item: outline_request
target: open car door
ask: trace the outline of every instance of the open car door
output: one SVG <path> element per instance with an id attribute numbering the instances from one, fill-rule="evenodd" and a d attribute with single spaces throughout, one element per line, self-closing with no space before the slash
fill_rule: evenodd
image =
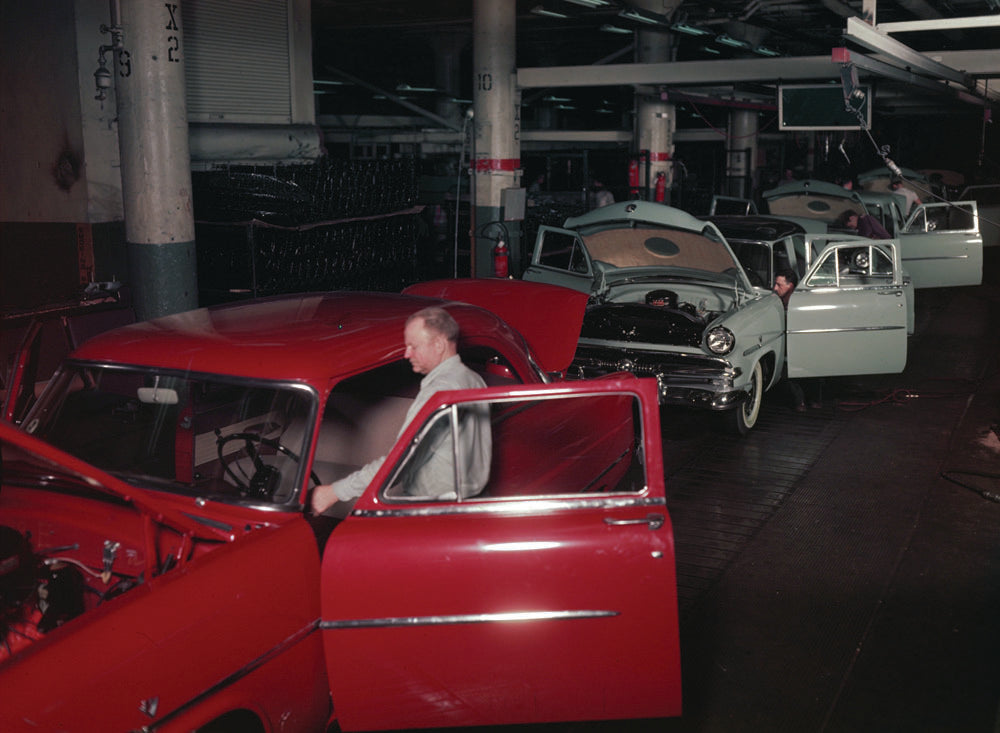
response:
<path id="1" fill-rule="evenodd" d="M 830 243 L 820 252 L 790 298 L 786 324 L 786 355 L 789 378 L 793 378 L 902 372 L 906 364 L 908 306 L 898 249 L 893 240 L 854 239 Z"/>
<path id="2" fill-rule="evenodd" d="M 665 505 L 656 381 L 628 379 L 438 392 L 408 427 L 349 516 L 332 532 L 323 554 L 321 624 L 337 720 L 343 730 L 390 729 L 675 716 L 681 713 L 679 640 L 672 526 Z M 488 480 L 467 498 L 452 490 L 436 499 L 410 495 L 411 480 L 432 438 L 451 451 L 458 483 L 462 464 L 462 415 L 484 410 L 488 416 L 492 451 Z"/>
<path id="3" fill-rule="evenodd" d="M 973 201 L 956 202 L 934 202 L 922 204 L 916 208 L 899 234 L 902 262 L 904 268 L 912 279 L 914 288 L 950 287 L 980 284 L 982 280 L 983 258 L 983 241 L 980 233 L 977 203 Z"/>
<path id="4" fill-rule="evenodd" d="M 582 240 L 577 232 L 543 225 L 539 227 L 535 247 L 530 264 L 523 275 L 523 280 L 559 285 L 587 293 L 591 293 L 594 283 L 594 273 L 590 257 Z"/>

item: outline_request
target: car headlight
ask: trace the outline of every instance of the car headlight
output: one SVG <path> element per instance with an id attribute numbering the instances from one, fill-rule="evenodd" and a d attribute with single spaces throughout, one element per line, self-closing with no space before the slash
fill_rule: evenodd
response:
<path id="1" fill-rule="evenodd" d="M 715 354 L 722 355 L 729 353 L 735 347 L 735 336 L 729 329 L 723 326 L 717 326 L 709 331 L 706 338 L 706 344 L 708 349 Z"/>

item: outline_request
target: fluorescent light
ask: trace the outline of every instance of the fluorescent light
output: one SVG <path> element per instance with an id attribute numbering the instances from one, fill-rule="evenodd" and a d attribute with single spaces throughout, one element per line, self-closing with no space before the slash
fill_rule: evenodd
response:
<path id="1" fill-rule="evenodd" d="M 567 102 L 571 101 L 571 98 L 559 97 L 552 95 L 548 95 L 544 97 L 542 101 L 551 102 Z"/>
<path id="2" fill-rule="evenodd" d="M 660 25 L 662 24 L 660 19 L 653 15 L 647 15 L 635 9 L 628 8 L 623 10 L 619 13 L 619 17 L 630 20 L 652 25 Z"/>
<path id="3" fill-rule="evenodd" d="M 396 91 L 425 92 L 437 92 L 438 90 L 434 88 L 426 87 L 415 87 L 405 83 L 401 83 L 396 87 Z"/>
<path id="4" fill-rule="evenodd" d="M 573 110 L 577 109 L 577 107 L 573 105 L 560 104 L 555 106 L 555 109 L 566 110 Z"/>
<path id="5" fill-rule="evenodd" d="M 563 19 L 569 19 L 568 15 L 547 9 L 540 5 L 532 8 L 530 12 L 535 15 Z"/>
<path id="6" fill-rule="evenodd" d="M 707 52 L 713 54 L 719 55 L 722 53 L 717 49 L 716 49 L 706 46 L 702 46 L 701 49 L 702 51 Z"/>
<path id="7" fill-rule="evenodd" d="M 697 26 L 693 26 L 685 23 L 673 23 L 670 27 L 673 31 L 689 35 L 698 36 L 712 35 L 712 31 Z"/>
<path id="8" fill-rule="evenodd" d="M 739 40 L 731 37 L 725 34 L 721 34 L 715 38 L 715 41 L 720 44 L 736 48 L 748 48 L 749 44 L 745 41 Z"/>
<path id="9" fill-rule="evenodd" d="M 605 32 L 619 34 L 626 34 L 630 35 L 634 33 L 632 30 L 608 24 L 602 24 L 599 29 Z"/>
<path id="10" fill-rule="evenodd" d="M 609 0 L 564 0 L 567 2 L 590 8 L 596 8 L 610 5 Z"/>
<path id="11" fill-rule="evenodd" d="M 775 50 L 762 46 L 758 46 L 752 50 L 756 53 L 763 56 L 769 56 L 773 57 L 780 56 L 781 53 Z"/>
<path id="12" fill-rule="evenodd" d="M 314 85 L 319 85 L 342 86 L 347 85 L 347 82 L 336 80 L 314 80 Z"/>

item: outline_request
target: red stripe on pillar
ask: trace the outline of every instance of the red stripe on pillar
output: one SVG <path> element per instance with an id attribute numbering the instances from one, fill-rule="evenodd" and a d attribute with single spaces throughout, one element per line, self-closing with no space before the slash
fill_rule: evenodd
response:
<path id="1" fill-rule="evenodd" d="M 654 162 L 658 162 L 667 161 L 671 160 L 671 156 L 669 152 L 650 152 L 650 160 Z"/>
<path id="2" fill-rule="evenodd" d="M 502 171 L 514 171 L 519 169 L 521 164 L 520 159 L 477 159 L 475 162 L 475 172 Z"/>

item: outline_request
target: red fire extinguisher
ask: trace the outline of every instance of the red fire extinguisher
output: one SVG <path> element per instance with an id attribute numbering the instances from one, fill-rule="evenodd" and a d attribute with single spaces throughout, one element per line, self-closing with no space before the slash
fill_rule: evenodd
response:
<path id="1" fill-rule="evenodd" d="M 503 239 L 500 239 L 494 248 L 493 253 L 493 260 L 494 276 L 498 278 L 507 278 L 509 271 L 509 250 Z"/>
<path id="2" fill-rule="evenodd" d="M 638 196 L 639 190 L 639 162 L 635 158 L 629 161 L 628 177 L 630 193 L 630 197 L 634 198 Z"/>
<path id="3" fill-rule="evenodd" d="M 665 201 L 665 190 L 666 180 L 665 173 L 661 171 L 662 172 L 657 173 L 656 177 L 654 193 L 654 201 L 662 203 Z"/>

